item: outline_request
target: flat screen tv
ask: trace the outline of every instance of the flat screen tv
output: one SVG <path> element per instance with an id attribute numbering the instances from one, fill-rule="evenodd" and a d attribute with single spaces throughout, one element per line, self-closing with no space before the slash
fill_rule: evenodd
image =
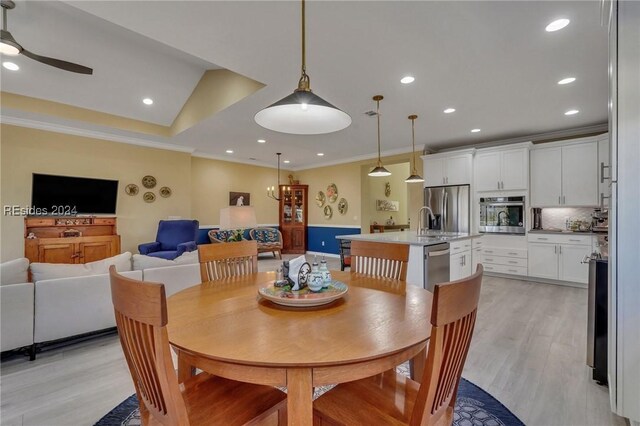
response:
<path id="1" fill-rule="evenodd" d="M 55 216 L 61 216 L 77 214 L 115 214 L 118 188 L 118 181 L 111 180 L 39 174 L 34 173 L 32 188 L 32 206 L 43 214 Z"/>

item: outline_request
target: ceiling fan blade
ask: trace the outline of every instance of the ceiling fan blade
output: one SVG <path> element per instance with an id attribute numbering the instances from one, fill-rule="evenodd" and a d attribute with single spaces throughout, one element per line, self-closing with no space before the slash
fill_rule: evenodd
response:
<path id="1" fill-rule="evenodd" d="M 32 59 L 45 64 L 64 70 L 77 73 L 92 75 L 93 73 L 93 69 L 80 65 L 65 61 L 43 56 L 38 55 L 27 50 L 23 48 L 24 49 L 20 52 L 24 55 Z"/>

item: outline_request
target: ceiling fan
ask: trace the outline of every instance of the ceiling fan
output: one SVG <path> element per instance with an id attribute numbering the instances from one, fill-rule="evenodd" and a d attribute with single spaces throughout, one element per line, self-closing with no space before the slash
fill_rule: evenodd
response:
<path id="1" fill-rule="evenodd" d="M 10 0 L 1 0 L 0 4 L 2 8 L 3 17 L 2 24 L 2 30 L 0 30 L 0 53 L 12 56 L 20 54 L 39 62 L 64 70 L 77 73 L 93 75 L 93 69 L 77 64 L 36 54 L 29 51 L 24 48 L 16 41 L 11 33 L 7 29 L 7 10 L 15 8 L 15 3 Z"/>

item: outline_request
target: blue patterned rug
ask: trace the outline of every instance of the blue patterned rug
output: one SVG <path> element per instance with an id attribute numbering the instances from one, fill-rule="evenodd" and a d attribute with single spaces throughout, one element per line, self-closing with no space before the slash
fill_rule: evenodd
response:
<path id="1" fill-rule="evenodd" d="M 522 422 L 501 403 L 484 390 L 463 378 L 460 383 L 454 414 L 454 420 L 453 425 L 458 426 L 525 426 Z M 97 422 L 95 426 L 136 426 L 141 425 L 138 408 L 138 402 L 136 396 L 132 395 Z M 397 368 L 398 372 L 408 375 L 408 364 L 403 364 Z M 315 398 L 330 389 L 330 387 L 317 388 L 314 397 Z"/>

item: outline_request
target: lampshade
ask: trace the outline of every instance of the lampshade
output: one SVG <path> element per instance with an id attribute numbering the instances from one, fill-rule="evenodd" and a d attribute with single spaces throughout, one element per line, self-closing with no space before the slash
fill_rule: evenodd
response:
<path id="1" fill-rule="evenodd" d="M 378 165 L 378 166 L 371 170 L 368 174 L 368 176 L 373 177 L 382 177 L 391 175 L 391 172 L 390 172 L 385 168 L 381 165 Z"/>
<path id="2" fill-rule="evenodd" d="M 306 72 L 306 63 L 305 0 L 301 0 L 302 44 L 302 57 L 301 76 L 299 80 L 297 89 L 291 94 L 256 113 L 254 119 L 257 124 L 268 129 L 282 133 L 308 135 L 332 133 L 348 127 L 352 121 L 349 115 L 313 93 L 310 86 L 310 79 Z"/>
<path id="3" fill-rule="evenodd" d="M 406 183 L 415 183 L 424 182 L 424 180 L 421 176 L 416 174 L 412 174 L 406 179 L 405 180 Z"/>
<path id="4" fill-rule="evenodd" d="M 351 125 L 351 117 L 344 112 L 310 91 L 296 91 L 291 94 L 258 112 L 254 118 L 257 124 L 268 129 L 284 133 L 309 135 L 318 134 L 324 134 L 339 131 Z"/>
<path id="5" fill-rule="evenodd" d="M 255 209 L 251 206 L 232 206 L 220 209 L 220 229 L 239 229 L 252 228 L 258 225 L 257 224 Z"/>

